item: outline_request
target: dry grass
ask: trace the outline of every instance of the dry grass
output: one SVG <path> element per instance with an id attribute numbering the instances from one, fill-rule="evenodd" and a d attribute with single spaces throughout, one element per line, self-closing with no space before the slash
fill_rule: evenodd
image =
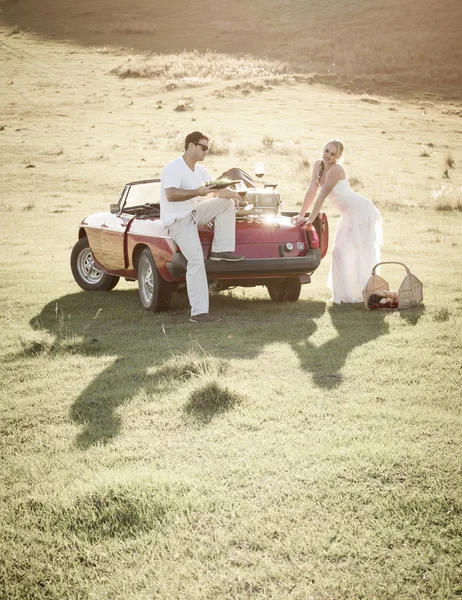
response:
<path id="1" fill-rule="evenodd" d="M 442 184 L 439 188 L 433 191 L 432 196 L 435 202 L 434 206 L 436 210 L 441 212 L 462 211 L 462 186 L 458 187 L 447 184 Z"/>
<path id="2" fill-rule="evenodd" d="M 422 146 L 420 150 L 420 157 L 426 157 L 424 158 L 430 157 L 430 153 L 427 148 L 428 147 Z"/>
<path id="3" fill-rule="evenodd" d="M 451 169 L 455 168 L 455 162 L 453 158 L 449 152 L 445 159 L 445 163 L 449 169 Z"/>
<path id="4" fill-rule="evenodd" d="M 226 81 L 235 79 L 258 78 L 287 73 L 288 69 L 287 65 L 273 61 L 257 60 L 249 56 L 239 58 L 210 51 L 203 53 L 195 52 L 129 58 L 125 63 L 114 68 L 112 72 L 122 78 L 137 77 L 167 80 L 167 86 L 171 89 L 178 87 L 195 87 L 217 81 Z"/>

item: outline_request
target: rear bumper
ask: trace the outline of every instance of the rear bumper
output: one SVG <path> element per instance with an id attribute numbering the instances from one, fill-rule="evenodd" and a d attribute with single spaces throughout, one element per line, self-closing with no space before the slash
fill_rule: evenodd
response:
<path id="1" fill-rule="evenodd" d="M 306 255 L 302 257 L 291 257 L 252 259 L 246 259 L 236 262 L 216 261 L 206 260 L 204 261 L 207 274 L 215 279 L 227 279 L 235 277 L 241 278 L 258 276 L 267 277 L 297 276 L 312 272 L 320 265 L 321 259 L 321 254 L 319 249 L 310 249 Z M 187 262 L 184 256 L 180 252 L 176 252 L 172 257 L 172 261 L 166 263 L 167 270 L 173 280 L 185 278 Z"/>

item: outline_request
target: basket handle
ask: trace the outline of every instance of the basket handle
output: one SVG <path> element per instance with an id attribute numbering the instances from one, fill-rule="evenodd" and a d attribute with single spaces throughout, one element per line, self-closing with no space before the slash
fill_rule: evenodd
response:
<path id="1" fill-rule="evenodd" d="M 398 264 L 404 267 L 407 275 L 411 275 L 411 273 L 409 269 L 405 264 L 401 262 L 391 261 L 385 261 L 387 262 L 382 262 L 378 263 L 373 267 L 372 271 L 372 275 L 375 275 L 375 271 L 377 267 L 381 266 L 379 265 L 392 264 Z"/>

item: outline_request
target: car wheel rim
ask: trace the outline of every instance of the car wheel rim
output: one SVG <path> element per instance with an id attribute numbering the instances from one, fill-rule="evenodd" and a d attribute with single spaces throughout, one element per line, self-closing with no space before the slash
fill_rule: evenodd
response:
<path id="1" fill-rule="evenodd" d="M 96 268 L 91 250 L 89 248 L 85 248 L 78 256 L 77 265 L 78 271 L 80 275 L 87 283 L 91 284 L 95 284 L 101 281 L 105 273 Z"/>
<path id="2" fill-rule="evenodd" d="M 153 297 L 154 290 L 153 271 L 150 263 L 147 259 L 143 259 L 140 270 L 139 284 L 143 299 L 146 304 L 150 303 Z"/>

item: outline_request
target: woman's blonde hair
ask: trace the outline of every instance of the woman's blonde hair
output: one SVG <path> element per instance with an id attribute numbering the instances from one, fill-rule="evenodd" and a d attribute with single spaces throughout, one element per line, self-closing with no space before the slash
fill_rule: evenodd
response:
<path id="1" fill-rule="evenodd" d="M 343 161 L 344 145 L 339 139 L 333 138 L 326 142 L 323 147 L 323 151 L 329 144 L 334 144 L 337 149 L 337 156 L 338 154 L 337 162 L 341 164 Z M 319 170 L 316 180 L 318 183 L 324 171 L 325 167 L 324 161 L 321 159 Z"/>

